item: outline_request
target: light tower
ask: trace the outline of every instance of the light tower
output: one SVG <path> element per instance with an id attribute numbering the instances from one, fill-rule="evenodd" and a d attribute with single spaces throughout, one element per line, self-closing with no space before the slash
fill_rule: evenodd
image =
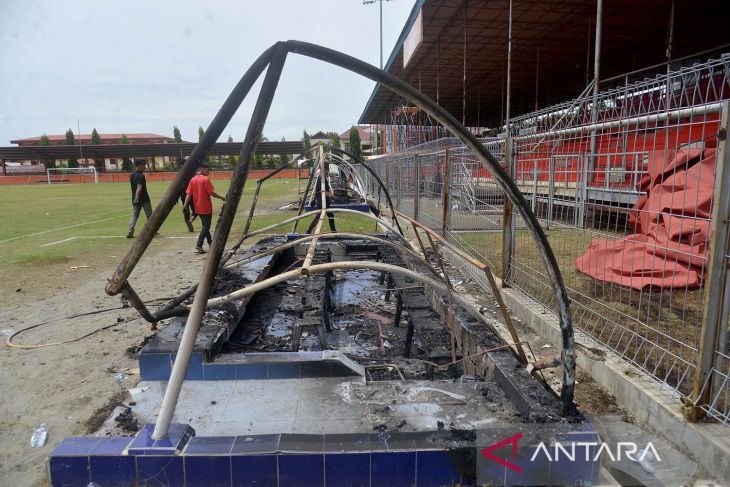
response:
<path id="1" fill-rule="evenodd" d="M 379 3 L 380 13 L 380 69 L 383 69 L 383 0 L 362 0 L 363 5 L 368 5 L 376 3 Z M 387 1 L 393 1 L 391 0 L 384 0 Z"/>

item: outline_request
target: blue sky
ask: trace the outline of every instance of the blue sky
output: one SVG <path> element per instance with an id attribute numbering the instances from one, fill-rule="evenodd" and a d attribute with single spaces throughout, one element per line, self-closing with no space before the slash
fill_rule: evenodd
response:
<path id="1" fill-rule="evenodd" d="M 172 136 L 172 125 L 178 125 L 185 140 L 197 141 L 197 126 L 206 127 L 248 66 L 262 51 L 278 40 L 295 39 L 316 43 L 348 53 L 378 66 L 379 62 L 379 10 L 377 4 L 363 5 L 362 0 L 258 1 L 127 0 L 109 1 L 0 0 L 0 145 L 9 145 L 11 139 L 66 132 L 69 127 L 76 131 L 78 118 L 82 134 L 95 127 L 101 133 L 128 133 L 149 132 Z M 302 129 L 343 131 L 356 122 L 374 86 L 370 80 L 314 60 L 290 54 L 263 134 L 272 140 L 301 138 Z M 410 0 L 384 1 L 384 57 L 386 61 L 414 3 Z M 230 134 L 237 142 L 243 138 L 258 89 L 258 83 L 224 132 L 223 140 Z"/>

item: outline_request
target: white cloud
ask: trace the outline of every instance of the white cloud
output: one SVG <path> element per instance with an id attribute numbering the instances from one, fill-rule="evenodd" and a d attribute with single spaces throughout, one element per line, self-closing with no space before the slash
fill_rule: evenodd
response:
<path id="1" fill-rule="evenodd" d="M 379 61 L 379 14 L 377 4 L 364 6 L 361 0 L 261 1 L 246 0 L 206 2 L 179 0 L 101 2 L 90 0 L 59 2 L 51 0 L 0 0 L 0 136 L 0 145 L 7 145 L 10 139 L 63 132 L 70 127 L 76 130 L 76 118 L 80 119 L 82 133 L 95 127 L 101 132 L 152 132 L 171 135 L 173 125 L 179 125 L 184 139 L 197 141 L 197 126 L 206 127 L 250 63 L 277 40 L 298 39 L 331 47 L 377 65 Z M 360 116 L 374 83 L 341 69 L 290 54 L 264 132 L 272 140 L 300 138 L 302 129 L 343 131 Z M 397 0 L 384 3 L 384 55 L 387 59 L 413 5 L 413 0 Z M 258 89 L 257 84 L 222 136 L 242 140 Z"/>

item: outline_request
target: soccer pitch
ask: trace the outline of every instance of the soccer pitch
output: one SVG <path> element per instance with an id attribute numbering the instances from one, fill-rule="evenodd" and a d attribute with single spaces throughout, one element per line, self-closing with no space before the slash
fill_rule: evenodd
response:
<path id="1" fill-rule="evenodd" d="M 0 188 L 0 206 L 3 212 L 0 224 L 0 293 L 13 292 L 19 277 L 32 274 L 55 276 L 61 271 L 88 266 L 94 269 L 115 267 L 133 241 L 125 238 L 131 211 L 131 190 L 128 182 L 88 184 L 4 186 Z M 297 200 L 297 179 L 272 179 L 263 184 L 252 229 L 262 228 L 295 215 L 291 209 L 279 210 L 282 206 Z M 173 209 L 160 230 L 160 236 L 154 240 L 147 252 L 179 248 L 192 250 L 200 225 L 199 220 L 195 222 L 196 233 L 188 233 L 182 214 L 182 207 L 179 202 Z M 248 180 L 231 233 L 230 243 L 239 238 L 243 230 L 256 184 L 254 180 Z M 349 216 L 338 219 L 338 230 L 361 232 L 373 232 L 374 226 L 368 219 Z M 171 182 L 148 182 L 148 189 L 154 208 Z M 229 180 L 213 180 L 217 192 L 223 195 L 228 191 Z M 213 199 L 214 213 L 214 226 L 221 204 L 219 200 Z M 139 234 L 146 220 L 142 213 L 134 234 Z M 303 231 L 310 221 L 300 222 L 299 230 Z M 283 227 L 275 232 L 286 232 L 290 227 Z M 301 181 L 301 189 L 305 187 L 306 181 Z"/>

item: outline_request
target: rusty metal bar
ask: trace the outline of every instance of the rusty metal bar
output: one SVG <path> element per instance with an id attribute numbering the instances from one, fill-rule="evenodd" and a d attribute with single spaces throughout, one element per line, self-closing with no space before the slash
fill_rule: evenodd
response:
<path id="1" fill-rule="evenodd" d="M 314 168 L 310 168 L 310 172 L 306 187 L 304 192 L 301 196 L 300 204 L 297 212 L 297 216 L 301 215 L 306 205 L 306 200 L 312 184 L 315 172 Z M 295 233 L 298 225 L 299 219 L 295 219 L 292 226 L 291 233 Z"/>
<path id="2" fill-rule="evenodd" d="M 451 149 L 445 149 L 445 159 L 442 189 L 442 234 L 445 238 L 447 231 L 450 227 L 450 223 L 449 219 L 450 213 L 449 208 L 450 204 L 449 197 L 451 170 Z"/>
<path id="3" fill-rule="evenodd" d="M 202 272 L 201 279 L 186 324 L 161 407 L 152 437 L 158 439 L 166 438 L 179 396 L 209 295 L 212 283 L 219 266 L 223 252 L 248 174 L 249 166 L 268 114 L 287 54 L 282 43 L 277 43 L 274 49 L 244 142 L 240 160 L 231 180 L 224 207 L 215 230 L 207 260 Z"/>
<path id="4" fill-rule="evenodd" d="M 502 315 L 511 337 L 513 341 L 516 345 L 517 353 L 519 360 L 522 364 L 527 364 L 527 358 L 510 315 L 502 297 L 501 291 L 497 285 L 490 268 L 486 267 L 484 272 L 494 296 L 498 303 Z"/>
<path id="5" fill-rule="evenodd" d="M 730 249 L 730 224 L 727 219 L 730 214 L 730 193 L 727 189 L 730 184 L 730 149 L 727 138 L 727 130 L 730 123 L 730 103 L 726 101 L 723 106 L 715 168 L 716 172 L 710 235 L 710 245 L 704 297 L 703 317 L 700 329 L 691 396 L 694 404 L 688 415 L 690 421 L 698 421 L 706 415 L 701 406 L 711 402 L 710 398 L 713 390 L 712 370 L 716 362 L 716 349 L 726 353 L 727 341 L 727 309 L 723 309 L 723 298 L 725 294 L 730 293 L 730 289 L 724 289 L 726 276 L 730 271 L 726 260 Z"/>
<path id="6" fill-rule="evenodd" d="M 418 154 L 414 154 L 414 190 L 413 213 L 413 218 L 418 221 L 419 211 L 420 189 L 420 158 Z"/>
<path id="7" fill-rule="evenodd" d="M 441 236 L 439 234 L 428 227 L 416 221 L 412 218 L 398 211 L 395 211 L 398 217 L 406 219 L 412 225 L 418 226 L 420 228 L 431 235 L 444 246 L 463 259 L 481 270 L 482 270 L 487 266 L 485 264 L 459 249 L 448 242 Z"/>
<path id="8" fill-rule="evenodd" d="M 455 326 L 452 295 L 453 286 L 450 279 L 443 259 L 430 233 L 426 233 L 433 253 L 437 260 L 444 276 L 444 278 L 448 285 L 447 302 L 447 323 L 450 335 L 450 341 L 452 361 L 456 361 L 456 345 Z"/>
<path id="9" fill-rule="evenodd" d="M 252 86 L 266 67 L 276 47 L 268 49 L 254 62 L 235 87 L 207 129 L 201 141 L 197 144 L 180 171 L 163 196 L 149 219 L 107 283 L 105 290 L 108 295 L 115 295 L 119 292 L 169 213 L 195 173 L 200 163 L 208 153 L 250 90 Z"/>
<path id="10" fill-rule="evenodd" d="M 151 330 L 156 330 L 156 324 L 158 320 L 149 310 L 128 281 L 125 281 L 120 290 L 121 293 L 138 312 L 142 318 L 152 324 Z"/>
<path id="11" fill-rule="evenodd" d="M 312 262 L 319 237 L 321 233 L 324 220 L 327 216 L 326 212 L 327 208 L 327 197 L 328 195 L 326 190 L 327 186 L 328 170 L 324 157 L 324 146 L 319 144 L 319 154 L 318 161 L 320 184 L 320 200 L 321 210 L 319 214 L 319 219 L 314 231 L 314 237 L 311 242 L 302 266 L 300 269 L 302 275 L 308 275 L 308 269 Z"/>

